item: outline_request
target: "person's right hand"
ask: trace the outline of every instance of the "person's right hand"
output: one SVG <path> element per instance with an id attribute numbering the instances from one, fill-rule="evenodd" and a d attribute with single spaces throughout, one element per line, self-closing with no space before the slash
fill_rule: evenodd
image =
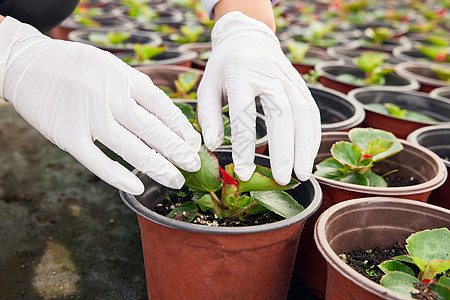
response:
<path id="1" fill-rule="evenodd" d="M 134 194 L 140 194 L 145 190 L 140 180 L 123 166 L 107 157 L 94 143 L 96 139 L 121 156 L 132 165 L 158 182 L 172 188 L 180 188 L 184 182 L 184 177 L 173 164 L 187 171 L 197 171 L 200 167 L 200 159 L 197 153 L 201 143 L 201 138 L 181 112 L 165 94 L 144 74 L 132 68 L 110 53 L 85 44 L 50 39 L 34 28 L 7 16 L 0 24 L 0 97 L 12 103 L 17 111 L 49 140 L 72 155 L 86 167 L 103 180 L 121 190 Z"/>

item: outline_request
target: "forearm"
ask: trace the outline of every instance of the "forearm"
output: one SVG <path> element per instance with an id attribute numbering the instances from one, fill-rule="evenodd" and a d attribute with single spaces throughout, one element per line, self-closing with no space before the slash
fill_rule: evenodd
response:
<path id="1" fill-rule="evenodd" d="M 250 1 L 234 0 L 220 0 L 214 7 L 214 12 L 216 21 L 224 15 L 229 12 L 234 11 L 239 11 L 250 17 L 261 21 L 267 25 L 275 32 L 276 28 L 275 23 L 271 1 L 267 0 L 254 0 Z"/>

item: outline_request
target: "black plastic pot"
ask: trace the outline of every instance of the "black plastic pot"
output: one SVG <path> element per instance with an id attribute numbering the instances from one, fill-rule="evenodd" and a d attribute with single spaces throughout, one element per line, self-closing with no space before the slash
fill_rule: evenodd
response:
<path id="1" fill-rule="evenodd" d="M 365 277 L 345 263 L 338 255 L 347 252 L 357 250 L 367 250 L 376 248 L 386 249 L 399 242 L 404 242 L 409 235 L 422 230 L 446 227 L 450 224 L 450 211 L 430 204 L 404 199 L 384 197 L 371 197 L 351 200 L 337 204 L 323 212 L 317 221 L 314 230 L 314 238 L 318 249 L 327 263 L 327 276 L 326 299 L 370 300 L 391 299 L 402 300 L 407 298 L 380 285 Z"/>
<path id="2" fill-rule="evenodd" d="M 350 74 L 361 79 L 365 77 L 365 73 L 354 65 L 343 61 L 331 61 L 329 62 L 323 62 L 316 65 L 315 70 L 321 74 L 319 82 L 325 86 L 346 94 L 352 90 L 364 86 L 362 85 L 343 82 L 337 79 L 337 76 L 344 74 Z M 389 90 L 415 90 L 419 88 L 419 84 L 416 80 L 402 77 L 394 72 L 385 76 L 386 82 L 383 88 Z"/>
<path id="3" fill-rule="evenodd" d="M 430 94 L 431 97 L 436 98 L 443 98 L 450 101 L 450 86 L 444 86 L 446 87 L 441 87 L 433 90 Z"/>
<path id="4" fill-rule="evenodd" d="M 409 40 L 404 37 L 399 37 L 401 38 L 394 38 L 385 40 L 382 44 L 378 45 L 374 44 L 369 38 L 362 38 L 359 40 L 360 44 L 360 49 L 363 51 L 381 51 L 387 53 L 392 54 L 394 49 L 397 47 L 404 46 L 409 48 L 410 44 Z"/>
<path id="5" fill-rule="evenodd" d="M 418 62 L 411 61 L 409 62 L 404 62 L 399 64 L 395 67 L 395 71 L 400 75 L 406 78 L 411 78 L 417 80 L 420 84 L 420 91 L 424 92 L 429 93 L 433 90 L 439 87 L 447 86 L 450 84 L 447 82 L 439 79 L 435 73 L 432 69 L 433 67 L 437 67 L 440 65 L 430 64 L 432 63 Z"/>
<path id="6" fill-rule="evenodd" d="M 435 61 L 421 53 L 417 48 L 413 47 L 404 46 L 400 46 L 393 49 L 393 55 L 398 58 L 404 61 L 416 61 L 430 63 L 439 63 L 440 65 L 440 62 Z M 450 64 L 447 64 L 448 67 Z"/>
<path id="7" fill-rule="evenodd" d="M 346 45 L 339 47 L 331 47 L 327 49 L 327 54 L 336 60 L 344 60 L 347 62 L 352 63 L 353 59 L 360 56 L 363 52 L 368 50 L 362 49 L 359 45 L 359 41 L 350 45 Z M 392 55 L 389 56 L 385 61 L 385 64 L 396 65 L 404 61 Z M 385 52 L 381 51 L 377 51 L 380 52 Z"/>
<path id="8" fill-rule="evenodd" d="M 365 119 L 365 113 L 362 105 L 358 102 L 349 99 L 346 95 L 331 89 L 319 86 L 308 85 L 309 89 L 319 108 L 321 116 L 321 125 L 322 131 L 327 131 L 348 130 L 360 124 Z"/>
<path id="9" fill-rule="evenodd" d="M 106 50 L 114 53 L 123 52 L 133 49 L 136 43 L 149 45 L 154 46 L 159 46 L 162 42 L 161 38 L 155 33 L 141 31 L 135 30 L 128 31 L 131 34 L 129 38 L 120 45 L 114 46 L 106 46 L 97 44 L 89 40 L 89 34 L 98 32 L 101 33 L 106 33 L 110 31 L 125 31 L 127 30 L 117 30 L 116 28 L 112 28 L 102 27 L 104 28 L 90 29 L 80 29 L 70 32 L 68 38 L 72 41 L 84 43 L 95 46 L 104 50 Z"/>
<path id="10" fill-rule="evenodd" d="M 152 58 L 150 63 L 146 65 L 152 65 L 156 66 L 163 65 L 172 65 L 190 67 L 193 60 L 197 58 L 197 53 L 193 51 L 182 51 L 173 47 L 172 49 L 168 49 L 162 53 Z M 118 54 L 117 56 L 122 59 L 133 58 L 134 56 L 134 51 L 129 51 Z M 143 64 L 132 64 L 133 67 L 143 66 Z"/>
<path id="11" fill-rule="evenodd" d="M 409 134 L 415 130 L 422 127 L 436 124 L 437 123 L 420 122 L 407 120 L 381 113 L 368 106 L 369 103 L 391 103 L 397 105 L 402 109 L 406 109 L 419 112 L 435 119 L 440 123 L 446 122 L 450 122 L 450 102 L 444 101 L 430 97 L 428 94 L 420 92 L 387 90 L 382 87 L 377 88 L 363 88 L 354 90 L 349 93 L 349 98 L 358 101 L 363 105 L 366 112 L 366 117 L 363 123 L 364 126 L 372 127 L 386 130 L 391 132 L 399 138 L 406 139 Z"/>
<path id="12" fill-rule="evenodd" d="M 450 124 L 446 124 L 442 125 L 428 126 L 415 130 L 406 138 L 412 143 L 420 145 L 432 151 L 442 158 L 443 161 L 447 168 L 447 173 L 450 173 Z M 450 180 L 448 176 L 446 182 L 440 187 L 432 191 L 428 201 L 430 203 L 450 210 Z"/>

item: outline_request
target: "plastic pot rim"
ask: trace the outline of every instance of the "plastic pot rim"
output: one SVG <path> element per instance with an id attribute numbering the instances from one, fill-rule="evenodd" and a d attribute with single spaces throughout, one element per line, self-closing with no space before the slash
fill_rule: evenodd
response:
<path id="1" fill-rule="evenodd" d="M 358 93 L 369 92 L 385 92 L 403 94 L 408 94 L 412 96 L 417 96 L 427 98 L 433 101 L 440 101 L 445 103 L 450 104 L 450 101 L 443 99 L 440 97 L 432 97 L 428 94 L 423 92 L 418 91 L 396 90 L 391 89 L 387 89 L 383 87 L 362 87 L 364 88 L 359 88 L 352 90 L 348 93 L 348 97 L 357 101 L 363 105 L 364 109 L 376 114 L 395 119 L 397 119 L 400 121 L 414 123 L 426 126 L 430 125 L 443 124 L 450 123 L 448 122 L 441 121 L 437 123 L 425 122 L 414 121 L 408 120 L 393 116 L 381 113 L 367 105 L 359 101 L 356 96 Z"/>
<path id="2" fill-rule="evenodd" d="M 142 64 L 132 65 L 132 67 L 138 67 L 147 65 L 158 66 L 173 65 L 187 61 L 190 61 L 196 58 L 197 58 L 197 53 L 193 51 L 187 51 L 189 50 L 182 51 L 177 48 L 169 48 L 164 52 L 167 53 L 179 53 L 179 56 L 171 58 L 159 60 L 152 61 L 152 63 L 146 64 Z M 131 50 L 128 54 L 128 52 L 126 52 L 116 55 L 120 58 L 133 57 L 135 52 Z"/>
<path id="3" fill-rule="evenodd" d="M 340 259 L 328 243 L 325 238 L 319 238 L 319 236 L 324 236 L 326 221 L 334 214 L 345 207 L 354 206 L 359 206 L 375 204 L 379 206 L 389 205 L 389 203 L 404 203 L 412 207 L 417 206 L 440 211 L 449 214 L 449 210 L 444 208 L 414 200 L 400 198 L 380 197 L 369 197 L 365 198 L 360 198 L 349 200 L 335 204 L 323 212 L 316 221 L 314 228 L 314 240 L 319 251 L 326 261 L 343 276 L 362 288 L 371 292 L 385 299 L 409 299 L 374 282 L 360 274 Z M 327 255 L 331 253 L 333 255 Z"/>
<path id="4" fill-rule="evenodd" d="M 439 87 L 435 89 L 434 89 L 430 92 L 430 96 L 433 98 L 436 98 L 445 101 L 450 102 L 450 99 L 446 98 L 442 96 L 441 97 L 441 93 L 446 92 L 448 92 L 450 96 L 450 85 L 446 85 L 448 86 Z"/>
<path id="5" fill-rule="evenodd" d="M 406 61 L 408 62 L 403 62 L 395 66 L 395 70 L 400 76 L 404 77 L 413 78 L 422 83 L 432 86 L 439 87 L 446 86 L 449 84 L 442 80 L 432 78 L 420 75 L 412 72 L 407 69 L 411 68 L 411 67 L 431 70 L 431 67 L 435 66 L 439 66 L 438 64 L 421 62 L 417 61 Z"/>
<path id="6" fill-rule="evenodd" d="M 212 234 L 245 234 L 262 232 L 275 230 L 287 227 L 305 220 L 309 217 L 320 207 L 322 200 L 322 192 L 319 184 L 316 179 L 312 177 L 308 180 L 314 189 L 314 196 L 309 206 L 303 211 L 293 217 L 279 221 L 267 224 L 259 225 L 238 227 L 210 226 L 201 225 L 183 222 L 171 219 L 164 216 L 160 215 L 144 206 L 132 195 L 119 190 L 119 194 L 124 203 L 134 212 L 144 218 L 157 224 L 171 228 L 192 232 Z M 219 152 L 227 152 L 231 153 L 231 150 L 223 149 L 219 150 Z M 268 159 L 270 158 L 264 155 L 256 154 L 254 155 Z M 134 170 L 133 173 L 137 174 L 138 170 Z"/>
<path id="7" fill-rule="evenodd" d="M 330 67 L 346 67 L 360 70 L 357 67 L 343 60 L 337 60 L 335 61 L 329 61 L 321 62 L 315 65 L 315 70 L 323 76 L 331 79 L 342 84 L 345 84 L 357 88 L 367 88 L 371 89 L 375 88 L 375 89 L 379 86 L 371 86 L 355 84 L 344 82 L 337 79 L 335 75 L 331 74 L 324 69 Z M 390 85 L 391 86 L 385 85 L 381 86 L 386 90 L 401 91 L 405 91 L 418 90 L 420 86 L 419 82 L 412 78 L 406 78 L 397 74 L 395 74 L 410 83 L 406 85 L 396 85 L 398 86 Z"/>
<path id="8" fill-rule="evenodd" d="M 419 143 L 418 140 L 421 135 L 435 130 L 447 129 L 450 133 L 450 123 L 446 123 L 446 124 L 435 125 L 431 126 L 426 126 L 418 129 L 412 132 L 407 136 L 407 140 L 412 143 L 427 148 Z M 447 161 L 441 158 L 443 162 L 447 168 L 450 168 L 450 161 Z"/>
<path id="9" fill-rule="evenodd" d="M 419 150 L 430 157 L 435 161 L 438 167 L 437 174 L 431 179 L 423 183 L 415 185 L 399 187 L 381 187 L 365 186 L 342 182 L 330 179 L 315 175 L 313 175 L 319 183 L 345 190 L 371 195 L 390 196 L 413 195 L 431 191 L 442 185 L 446 181 L 447 175 L 447 169 L 441 158 L 436 154 L 423 146 L 417 145 L 405 140 L 399 139 L 402 145 L 406 145 Z M 345 132 L 324 132 L 323 135 L 333 136 L 343 138 L 349 135 Z"/>
<path id="10" fill-rule="evenodd" d="M 322 124 L 321 127 L 323 131 L 332 131 L 348 129 L 358 125 L 365 119 L 365 111 L 362 105 L 357 100 L 351 99 L 346 95 L 338 91 L 323 86 L 313 85 L 308 85 L 308 88 L 329 93 L 343 99 L 343 101 L 349 102 L 354 108 L 355 112 L 353 116 L 345 120 L 339 122 L 328 124 Z"/>

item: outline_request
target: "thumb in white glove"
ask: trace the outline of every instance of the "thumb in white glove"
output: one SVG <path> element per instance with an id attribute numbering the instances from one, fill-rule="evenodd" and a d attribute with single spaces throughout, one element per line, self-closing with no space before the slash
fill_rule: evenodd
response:
<path id="1" fill-rule="evenodd" d="M 49 140 L 72 155 L 85 166 L 104 181 L 126 192 L 140 195 L 144 190 L 142 182 L 122 165 L 109 159 L 101 150 L 94 145 L 94 141 L 98 140 L 123 158 L 132 165 L 163 185 L 173 188 L 180 188 L 184 182 L 184 178 L 174 164 L 187 171 L 197 171 L 200 167 L 200 160 L 198 154 L 201 138 L 181 112 L 165 94 L 144 74 L 130 67 L 112 54 L 87 45 L 64 41 L 53 40 L 43 35 L 34 28 L 7 16 L 0 24 L 0 97 L 12 103 L 17 111 Z"/>
<path id="2" fill-rule="evenodd" d="M 260 96 L 266 118 L 271 166 L 276 181 L 281 184 L 287 184 L 290 179 L 293 167 L 299 180 L 306 180 L 311 176 L 314 160 L 319 147 L 321 136 L 321 127 L 319 110 L 304 81 L 283 53 L 278 40 L 274 33 L 267 25 L 240 12 L 229 12 L 216 21 L 212 34 L 212 53 L 208 61 L 198 92 L 198 106 L 199 120 L 206 146 L 212 151 L 223 142 L 223 127 L 221 114 L 222 98 L 228 99 L 232 137 L 232 152 L 236 175 L 243 180 L 248 180 L 254 171 L 255 131 L 256 114 L 255 97 Z"/>

